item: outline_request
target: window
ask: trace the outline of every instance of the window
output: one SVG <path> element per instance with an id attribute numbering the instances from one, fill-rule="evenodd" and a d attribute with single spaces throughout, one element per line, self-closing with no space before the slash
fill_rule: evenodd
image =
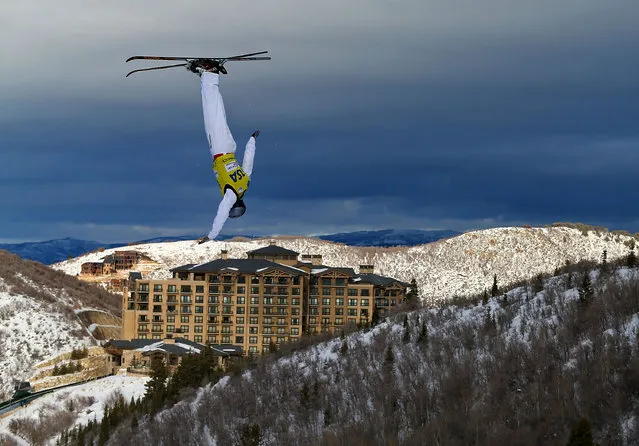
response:
<path id="1" fill-rule="evenodd" d="M 237 283 L 240 284 L 245 284 L 246 282 L 246 276 L 238 276 L 237 279 Z"/>
<path id="2" fill-rule="evenodd" d="M 162 306 L 160 305 L 154 305 L 153 308 L 153 312 L 158 313 L 162 312 Z"/>
<path id="3" fill-rule="evenodd" d="M 162 295 L 160 294 L 156 295 L 154 295 L 153 300 L 153 302 L 160 303 L 162 302 Z"/>
<path id="4" fill-rule="evenodd" d="M 288 295 L 288 289 L 285 287 L 278 287 L 278 291 L 277 294 L 280 295 Z"/>
<path id="5" fill-rule="evenodd" d="M 335 325 L 343 325 L 343 318 L 339 317 L 341 318 L 335 318 Z"/>
<path id="6" fill-rule="evenodd" d="M 294 315 L 299 315 L 300 313 L 300 308 L 292 308 L 291 310 L 291 314 Z"/>
<path id="7" fill-rule="evenodd" d="M 229 285 L 225 285 L 223 288 L 223 293 L 232 294 L 233 294 L 233 287 Z"/>
<path id="8" fill-rule="evenodd" d="M 295 296 L 299 296 L 300 294 L 300 288 L 299 288 L 295 287 L 297 288 L 292 288 L 291 294 Z"/>
<path id="9" fill-rule="evenodd" d="M 342 308 L 336 308 L 335 311 L 335 315 L 343 315 L 344 313 L 344 309 Z"/>
<path id="10" fill-rule="evenodd" d="M 223 278 L 223 282 L 226 283 L 232 283 L 234 282 L 233 277 L 234 276 L 226 275 Z"/>
<path id="11" fill-rule="evenodd" d="M 335 295 L 340 296 L 344 296 L 344 288 L 339 288 L 335 289 Z"/>
<path id="12" fill-rule="evenodd" d="M 183 323 L 189 323 L 189 316 L 181 315 L 180 318 L 180 322 Z"/>
<path id="13" fill-rule="evenodd" d="M 331 299 L 329 298 L 323 298 L 322 301 L 322 305 L 331 305 Z"/>
<path id="14" fill-rule="evenodd" d="M 197 333 L 202 333 L 203 331 L 203 327 L 201 325 L 198 325 L 194 326 L 194 332 Z"/>
<path id="15" fill-rule="evenodd" d="M 299 319 L 300 318 L 292 318 L 291 321 L 291 325 L 298 325 L 300 324 Z"/>
<path id="16" fill-rule="evenodd" d="M 245 318 L 243 317 L 236 317 L 236 324 L 244 324 L 245 322 Z"/>
<path id="17" fill-rule="evenodd" d="M 222 303 L 225 304 L 233 304 L 232 297 L 228 296 L 224 296 L 222 300 Z"/>
<path id="18" fill-rule="evenodd" d="M 149 290 L 149 284 L 139 284 L 138 291 L 144 291 L 148 292 Z"/>
<path id="19" fill-rule="evenodd" d="M 259 314 L 259 307 L 250 307 L 250 314 Z"/>
<path id="20" fill-rule="evenodd" d="M 260 278 L 256 276 L 253 276 L 251 279 L 251 284 L 259 284 L 260 282 Z"/>
<path id="21" fill-rule="evenodd" d="M 331 314 L 330 307 L 323 307 L 322 310 L 322 315 L 329 315 Z"/>
<path id="22" fill-rule="evenodd" d="M 271 317 L 264 317 L 263 320 L 263 324 L 268 325 L 272 325 L 273 321 L 273 318 Z"/>
<path id="23" fill-rule="evenodd" d="M 348 316 L 357 316 L 357 309 L 348 309 Z"/>
<path id="24" fill-rule="evenodd" d="M 319 288 L 317 287 L 311 287 L 310 291 L 310 295 L 313 296 L 318 296 L 319 294 Z"/>
<path id="25" fill-rule="evenodd" d="M 217 336 L 210 335 L 208 336 L 207 337 L 207 342 L 211 344 L 216 344 L 217 342 Z"/>
<path id="26" fill-rule="evenodd" d="M 239 326 L 237 327 L 236 328 L 236 334 L 243 334 L 244 332 L 244 328 L 243 326 Z"/>
<path id="27" fill-rule="evenodd" d="M 219 294 L 219 286 L 215 285 L 209 285 L 209 293 L 212 294 Z"/>
<path id="28" fill-rule="evenodd" d="M 257 353 L 257 347 L 255 346 L 249 346 L 249 353 Z"/>
<path id="29" fill-rule="evenodd" d="M 300 299 L 298 298 L 292 298 L 292 300 L 291 304 L 295 306 L 298 306 L 300 303 Z"/>
<path id="30" fill-rule="evenodd" d="M 233 307 L 229 306 L 223 306 L 223 314 L 233 314 Z"/>
<path id="31" fill-rule="evenodd" d="M 181 333 L 188 333 L 189 331 L 189 326 L 187 325 L 181 325 L 180 328 Z"/>
<path id="32" fill-rule="evenodd" d="M 203 316 L 195 316 L 194 318 L 194 322 L 197 324 L 201 324 L 203 321 Z"/>
<path id="33" fill-rule="evenodd" d="M 360 303 L 362 307 L 363 306 L 369 306 L 369 299 L 361 299 Z"/>
<path id="34" fill-rule="evenodd" d="M 210 275 L 209 278 L 209 283 L 219 283 L 220 280 L 218 275 Z"/>
<path id="35" fill-rule="evenodd" d="M 209 304 L 213 303 L 214 304 L 218 304 L 219 302 L 219 296 L 209 296 L 208 298 L 208 302 Z"/>
<path id="36" fill-rule="evenodd" d="M 167 325 L 166 328 L 167 333 L 173 333 L 175 330 L 175 326 L 173 325 Z"/>
<path id="37" fill-rule="evenodd" d="M 332 279 L 330 278 L 322 278 L 321 280 L 321 284 L 324 286 L 331 286 L 332 284 Z"/>
<path id="38" fill-rule="evenodd" d="M 174 323 L 175 321 L 175 315 L 168 315 L 167 318 L 167 323 Z"/>
<path id="39" fill-rule="evenodd" d="M 357 299 L 348 299 L 348 305 L 351 306 L 357 306 Z"/>
<path id="40" fill-rule="evenodd" d="M 195 298 L 195 302 L 198 303 L 203 303 L 204 301 L 204 296 L 202 295 L 196 295 Z"/>
<path id="41" fill-rule="evenodd" d="M 309 313 L 315 315 L 319 314 L 318 308 L 310 308 L 309 311 Z"/>
<path id="42" fill-rule="evenodd" d="M 342 298 L 336 298 L 335 301 L 335 305 L 338 306 L 343 306 L 344 304 L 344 299 Z"/>
<path id="43" fill-rule="evenodd" d="M 338 286 L 345 286 L 346 284 L 346 279 L 344 278 L 336 278 L 335 281 L 335 285 Z"/>
<path id="44" fill-rule="evenodd" d="M 217 326 L 209 325 L 207 329 L 208 332 L 211 333 L 216 333 L 218 332 L 218 328 Z"/>
<path id="45" fill-rule="evenodd" d="M 319 305 L 319 299 L 317 298 L 310 298 L 310 305 Z"/>
<path id="46" fill-rule="evenodd" d="M 225 334 L 230 334 L 232 331 L 230 326 L 223 326 L 222 329 L 222 333 Z"/>
<path id="47" fill-rule="evenodd" d="M 180 292 L 183 293 L 188 293 L 192 292 L 192 289 L 190 285 L 182 285 L 180 288 Z"/>
<path id="48" fill-rule="evenodd" d="M 183 313 L 191 313 L 191 306 L 189 305 L 182 305 L 180 308 L 180 312 Z"/>
<path id="49" fill-rule="evenodd" d="M 196 288 L 196 293 L 204 293 L 204 286 L 202 285 L 197 285 Z"/>
<path id="50" fill-rule="evenodd" d="M 259 297 L 250 297 L 250 303 L 254 305 L 260 304 L 259 303 Z"/>
<path id="51" fill-rule="evenodd" d="M 252 324 L 258 324 L 258 317 L 250 317 L 249 319 L 249 323 Z"/>
<path id="52" fill-rule="evenodd" d="M 191 296 L 189 295 L 181 295 L 180 298 L 180 302 L 183 303 L 191 303 Z"/>
<path id="53" fill-rule="evenodd" d="M 271 297 L 264 297 L 263 300 L 264 305 L 272 305 L 273 303 L 273 298 Z"/>
<path id="54" fill-rule="evenodd" d="M 170 293 L 176 293 L 177 291 L 177 285 L 168 285 L 167 290 Z"/>
<path id="55" fill-rule="evenodd" d="M 201 343 L 202 343 L 202 336 L 200 335 L 195 335 L 194 338 L 194 342 Z"/>
<path id="56" fill-rule="evenodd" d="M 210 323 L 218 323 L 218 319 L 217 316 L 208 316 L 208 318 L 207 322 Z"/>
<path id="57" fill-rule="evenodd" d="M 152 339 L 157 340 L 162 339 L 162 335 L 160 334 L 153 334 L 152 337 Z"/>
<path id="58" fill-rule="evenodd" d="M 244 340 L 244 337 L 242 336 L 236 336 L 235 339 L 235 343 L 238 344 L 243 344 Z"/>
<path id="59" fill-rule="evenodd" d="M 263 329 L 263 333 L 266 334 L 273 334 L 273 330 L 272 327 L 264 327 Z"/>
<path id="60" fill-rule="evenodd" d="M 273 339 L 269 336 L 264 336 L 263 339 L 263 344 L 270 344 L 272 340 Z"/>
<path id="61" fill-rule="evenodd" d="M 257 342 L 257 336 L 250 336 L 249 339 L 249 343 L 252 344 L 257 344 L 258 340 Z"/>
<path id="62" fill-rule="evenodd" d="M 259 295 L 259 287 L 257 286 L 251 286 L 250 289 L 250 293 L 253 295 Z"/>
<path id="63" fill-rule="evenodd" d="M 230 344 L 231 340 L 231 337 L 229 336 L 222 336 L 221 340 L 223 344 Z"/>
<path id="64" fill-rule="evenodd" d="M 238 286 L 237 289 L 237 294 L 246 294 L 246 287 L 244 286 Z"/>
<path id="65" fill-rule="evenodd" d="M 348 291 L 348 296 L 357 296 L 358 294 L 358 289 L 353 288 L 349 288 Z"/>
<path id="66" fill-rule="evenodd" d="M 277 304 L 280 305 L 288 305 L 288 299 L 284 297 L 279 297 L 277 301 Z"/>
<path id="67" fill-rule="evenodd" d="M 246 297 L 242 296 L 238 297 L 237 298 L 237 304 L 240 305 L 245 305 L 246 303 Z"/>
<path id="68" fill-rule="evenodd" d="M 245 307 L 236 307 L 236 314 L 245 314 L 246 307 L 245 309 Z"/>
<path id="69" fill-rule="evenodd" d="M 258 327 L 249 327 L 249 333 L 252 334 L 257 334 L 258 332 Z"/>
<path id="70" fill-rule="evenodd" d="M 366 297 L 370 296 L 370 290 L 368 289 L 363 289 L 362 288 L 360 296 L 361 295 L 362 296 L 368 296 Z"/>
<path id="71" fill-rule="evenodd" d="M 323 289 L 322 287 L 322 296 L 330 296 L 331 294 L 331 288 L 324 287 Z"/>
<path id="72" fill-rule="evenodd" d="M 322 318 L 322 322 L 321 320 L 322 325 L 330 325 L 330 320 L 331 322 L 330 318 Z"/>
<path id="73" fill-rule="evenodd" d="M 195 306 L 195 313 L 203 313 L 204 307 L 202 306 Z"/>
<path id="74" fill-rule="evenodd" d="M 299 328 L 291 328 L 291 335 L 299 335 Z"/>
<path id="75" fill-rule="evenodd" d="M 208 313 L 211 314 L 218 314 L 219 312 L 219 307 L 215 306 L 209 306 L 208 309 Z"/>
<path id="76" fill-rule="evenodd" d="M 279 344 L 286 342 L 285 339 L 285 337 L 277 337 L 276 343 Z"/>
<path id="77" fill-rule="evenodd" d="M 160 284 L 154 284 L 153 289 L 154 292 L 162 292 L 162 285 Z"/>

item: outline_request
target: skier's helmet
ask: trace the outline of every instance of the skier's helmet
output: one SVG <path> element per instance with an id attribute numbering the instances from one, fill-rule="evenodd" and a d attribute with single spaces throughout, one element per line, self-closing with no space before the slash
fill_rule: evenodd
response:
<path id="1" fill-rule="evenodd" d="M 232 218 L 237 218 L 242 216 L 246 211 L 246 207 L 242 199 L 238 199 L 234 204 L 230 211 L 229 212 L 229 217 Z"/>

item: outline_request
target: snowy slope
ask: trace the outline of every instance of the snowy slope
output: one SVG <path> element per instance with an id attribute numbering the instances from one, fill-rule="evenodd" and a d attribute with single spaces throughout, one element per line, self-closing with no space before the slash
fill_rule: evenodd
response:
<path id="1" fill-rule="evenodd" d="M 461 296 L 479 293 L 492 285 L 493 275 L 497 273 L 499 286 L 519 281 L 540 273 L 551 273 L 567 261 L 576 262 L 580 260 L 600 260 L 605 249 L 610 260 L 629 254 L 629 244 L 634 243 L 633 237 L 605 232 L 590 231 L 585 234 L 576 229 L 565 227 L 537 228 L 510 228 L 506 227 L 470 232 L 451 238 L 420 246 L 387 248 L 353 247 L 306 237 L 280 237 L 274 239 L 279 246 L 305 254 L 321 254 L 325 265 L 357 268 L 361 264 L 375 264 L 375 273 L 391 276 L 404 281 L 417 280 L 421 297 L 429 303 L 455 294 Z M 216 241 L 198 245 L 193 241 L 136 245 L 127 248 L 142 252 L 162 265 L 150 274 L 154 278 L 165 278 L 171 276 L 168 269 L 188 263 L 201 263 L 217 258 L 222 250 L 228 250 L 230 258 L 246 258 L 246 252 L 267 245 L 270 239 L 259 239 L 244 242 Z M 51 266 L 74 276 L 80 272 L 82 263 L 98 260 L 115 250 L 108 249 L 100 253 L 93 253 L 55 264 Z"/>
<path id="2" fill-rule="evenodd" d="M 465 307 L 451 306 L 411 313 L 405 329 L 401 318 L 380 324 L 370 331 L 353 333 L 342 340 L 337 338 L 247 372 L 233 379 L 226 378 L 199 390 L 198 394 L 157 415 L 154 424 L 143 423 L 127 440 L 137 444 L 145 440 L 158 444 L 170 435 L 177 436 L 186 444 L 234 444 L 244 423 L 259 425 L 264 445 L 291 444 L 327 444 L 316 441 L 335 431 L 335 444 L 403 444 L 394 440 L 419 435 L 405 444 L 474 444 L 468 437 L 453 437 L 458 429 L 486 440 L 477 444 L 548 444 L 548 437 L 556 440 L 549 443 L 564 444 L 573 420 L 581 416 L 597 417 L 598 426 L 593 419 L 597 444 L 638 444 L 639 422 L 635 414 L 639 401 L 625 389 L 633 385 L 632 366 L 623 361 L 624 355 L 636 356 L 639 327 L 639 306 L 631 303 L 639 281 L 639 271 L 623 269 L 605 285 L 613 288 L 603 303 L 591 302 L 597 306 L 590 323 L 583 322 L 576 330 L 575 308 L 580 295 L 565 275 L 547 280 L 544 290 L 537 293 L 523 287 L 508 292 L 506 305 L 502 296 L 481 304 Z M 422 326 L 428 326 L 428 341 L 418 341 Z M 622 302 L 617 305 L 619 287 L 628 286 Z M 601 401 L 625 400 L 601 410 Z M 613 379 L 606 370 L 612 363 L 619 367 Z M 589 275 L 599 288 L 597 271 Z M 488 316 L 496 322 L 492 330 L 486 322 Z M 118 444 L 126 438 L 116 436 L 110 444 Z"/>
<path id="3" fill-rule="evenodd" d="M 0 419 L 0 434 L 10 435 L 9 426 L 12 420 L 27 419 L 33 420 L 30 424 L 35 424 L 37 420 L 50 416 L 59 416 L 63 413 L 66 420 L 69 413 L 69 401 L 74 400 L 72 425 L 85 425 L 91 420 L 100 420 L 104 414 L 105 405 L 117 395 L 121 394 L 127 404 L 132 398 L 136 399 L 143 396 L 145 392 L 145 384 L 149 379 L 145 377 L 112 376 L 106 378 L 61 390 L 37 399 L 27 406 L 13 412 L 5 418 Z M 27 445 L 27 441 L 22 441 L 18 438 L 11 436 L 15 440 Z M 56 444 L 52 439 L 49 444 Z"/>
<path id="4" fill-rule="evenodd" d="M 13 379 L 28 380 L 30 376 L 32 366 L 45 359 L 71 350 L 75 347 L 86 345 L 91 345 L 94 341 L 82 326 L 77 318 L 69 316 L 58 302 L 49 303 L 36 300 L 26 296 L 13 294 L 7 291 L 4 282 L 0 277 L 0 402 L 8 398 L 13 390 Z"/>

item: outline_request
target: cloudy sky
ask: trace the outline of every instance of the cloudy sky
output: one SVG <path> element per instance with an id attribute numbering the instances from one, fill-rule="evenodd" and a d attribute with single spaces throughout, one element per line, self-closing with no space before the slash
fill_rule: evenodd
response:
<path id="1" fill-rule="evenodd" d="M 0 242 L 40 240 L 70 236 L 107 242 L 140 240 L 148 237 L 207 233 L 220 199 L 204 133 L 198 78 L 182 68 L 123 77 L 130 70 L 148 65 L 123 62 L 134 53 L 216 57 L 269 49 L 273 61 L 229 63 L 221 87 L 240 158 L 246 139 L 256 129 L 261 129 L 245 217 L 227 222 L 222 234 L 315 234 L 365 229 L 408 228 L 465 230 L 497 226 L 574 221 L 639 232 L 639 207 L 635 196 L 639 185 L 639 3 L 635 0 L 348 0 L 176 1 L 8 0 L 0 8 Z"/>

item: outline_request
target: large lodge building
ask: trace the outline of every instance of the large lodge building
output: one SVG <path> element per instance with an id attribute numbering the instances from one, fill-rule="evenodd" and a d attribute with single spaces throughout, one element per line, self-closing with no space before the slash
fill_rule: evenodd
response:
<path id="1" fill-rule="evenodd" d="M 392 307 L 403 301 L 409 284 L 395 279 L 373 274 L 373 265 L 361 265 L 357 274 L 352 268 L 324 266 L 320 255 L 304 255 L 298 261 L 299 253 L 272 245 L 248 252 L 248 259 L 229 259 L 226 251 L 222 251 L 221 258 L 200 265 L 188 264 L 172 269 L 173 278 L 162 280 L 136 279 L 123 295 L 123 338 L 128 340 L 137 339 L 163 339 L 177 336 L 199 343 L 236 345 L 249 354 L 268 351 L 271 346 L 297 340 L 304 332 L 313 333 L 342 330 L 347 324 L 370 323 L 375 308 L 383 318 Z"/>

